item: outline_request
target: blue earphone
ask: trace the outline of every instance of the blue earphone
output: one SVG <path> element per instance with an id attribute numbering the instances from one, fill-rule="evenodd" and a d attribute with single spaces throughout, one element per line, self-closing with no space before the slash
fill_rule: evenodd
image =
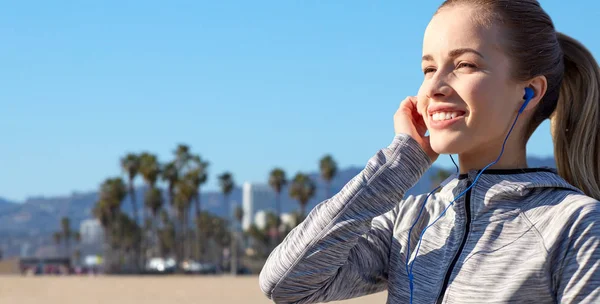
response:
<path id="1" fill-rule="evenodd" d="M 519 110 L 515 119 L 504 141 L 500 154 L 496 160 L 483 168 L 478 174 L 471 185 L 452 200 L 449 204 L 443 211 L 437 219 L 436 219 L 430 224 L 424 228 L 417 242 L 417 246 L 412 263 L 410 263 L 410 240 L 413 228 L 415 227 L 419 220 L 429 197 L 444 185 L 441 185 L 437 187 L 427 195 L 423 204 L 415 221 L 409 230 L 408 235 L 408 241 L 406 254 L 407 254 L 406 262 L 405 263 L 407 275 L 409 281 L 410 299 L 410 303 L 412 304 L 413 300 L 414 278 L 412 269 L 416 260 L 425 231 L 436 223 L 440 219 L 444 216 L 449 207 L 475 185 L 482 173 L 489 167 L 497 163 L 502 155 L 508 138 L 514 127 L 520 115 L 525 109 L 535 94 L 532 88 L 525 88 L 524 102 Z M 458 174 L 459 169 L 451 155 L 450 156 L 457 170 L 456 174 Z"/>
<path id="2" fill-rule="evenodd" d="M 525 101 L 522 106 L 519 110 L 519 114 L 521 114 L 525 109 L 528 104 L 533 97 L 534 95 L 534 90 L 528 87 L 526 88 L 525 89 L 525 93 L 524 97 Z"/>

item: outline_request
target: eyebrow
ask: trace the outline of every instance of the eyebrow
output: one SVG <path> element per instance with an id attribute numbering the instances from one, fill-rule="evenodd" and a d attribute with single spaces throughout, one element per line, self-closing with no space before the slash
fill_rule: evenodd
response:
<path id="1" fill-rule="evenodd" d="M 466 53 L 473 53 L 484 59 L 484 56 L 479 52 L 471 48 L 458 48 L 460 49 L 455 49 L 449 52 L 449 57 L 454 58 Z M 433 57 L 430 55 L 425 55 L 422 57 L 422 61 L 433 61 Z"/>

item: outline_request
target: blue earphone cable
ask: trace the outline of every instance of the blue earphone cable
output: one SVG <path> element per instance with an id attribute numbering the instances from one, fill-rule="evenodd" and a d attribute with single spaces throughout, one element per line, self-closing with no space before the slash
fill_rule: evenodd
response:
<path id="1" fill-rule="evenodd" d="M 478 174 L 471 185 L 468 187 L 452 200 L 449 204 L 443 211 L 437 219 L 436 219 L 421 232 L 417 245 L 413 261 L 410 264 L 410 240 L 413 228 L 415 227 L 419 220 L 430 196 L 443 186 L 441 185 L 437 187 L 427 195 L 423 204 L 415 221 L 409 230 L 408 238 L 406 263 L 405 264 L 409 282 L 410 296 L 410 303 L 412 304 L 413 300 L 414 282 L 413 267 L 418 255 L 424 234 L 426 230 L 435 224 L 440 219 L 444 216 L 449 207 L 451 207 L 454 203 L 457 200 L 470 190 L 476 183 L 485 170 L 499 161 L 504 151 L 506 143 L 520 115 L 531 98 L 533 94 L 526 90 L 525 100 L 526 99 L 524 104 L 518 112 L 516 117 L 507 135 L 504 140 L 501 151 L 496 160 L 484 167 Z M 458 172 L 458 166 L 450 154 L 452 161 L 456 167 Z"/>

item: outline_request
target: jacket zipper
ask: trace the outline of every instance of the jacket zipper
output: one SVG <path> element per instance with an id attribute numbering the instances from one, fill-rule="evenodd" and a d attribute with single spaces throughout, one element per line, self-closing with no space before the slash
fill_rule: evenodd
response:
<path id="1" fill-rule="evenodd" d="M 455 255 L 446 273 L 444 281 L 437 302 L 438 304 L 442 303 L 447 287 L 450 278 L 453 272 L 453 270 L 457 262 L 461 255 L 467 240 L 471 222 L 471 213 L 470 206 L 471 192 L 470 188 L 465 195 L 465 205 L 466 221 L 464 233 L 463 238 L 458 250 Z M 471 186 L 471 181 L 467 182 L 467 187 Z"/>

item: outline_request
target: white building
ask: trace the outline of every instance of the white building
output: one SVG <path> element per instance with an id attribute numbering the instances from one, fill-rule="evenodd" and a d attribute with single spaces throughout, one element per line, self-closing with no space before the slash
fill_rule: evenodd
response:
<path id="1" fill-rule="evenodd" d="M 92 244 L 100 242 L 103 240 L 103 230 L 100 222 L 96 219 L 88 219 L 81 222 L 80 227 L 81 242 L 84 244 Z"/>
<path id="2" fill-rule="evenodd" d="M 256 216 L 259 211 L 269 211 L 276 212 L 275 207 L 275 193 L 269 185 L 261 184 L 256 184 L 247 182 L 243 184 L 242 192 L 242 206 L 244 213 L 242 224 L 242 229 L 247 230 L 255 221 Z"/>
<path id="3" fill-rule="evenodd" d="M 261 211 L 257 211 L 255 215 L 253 224 L 255 224 L 256 225 L 258 229 L 264 230 L 266 228 L 267 224 L 267 212 L 263 210 L 259 210 Z"/>

